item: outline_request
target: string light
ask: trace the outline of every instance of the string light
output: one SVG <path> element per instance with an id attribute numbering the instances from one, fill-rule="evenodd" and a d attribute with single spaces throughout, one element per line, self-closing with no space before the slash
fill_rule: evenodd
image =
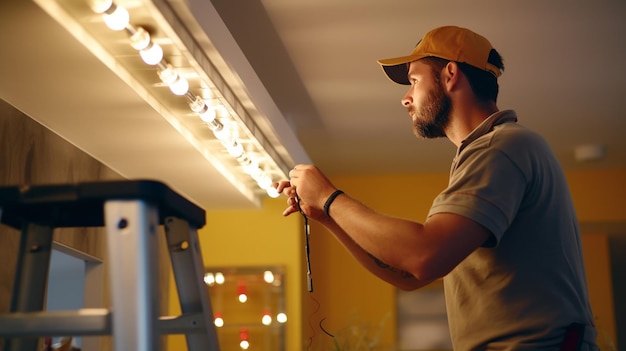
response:
<path id="1" fill-rule="evenodd" d="M 95 13 L 102 14 L 105 24 L 111 29 L 117 31 L 125 29 L 128 25 L 130 21 L 130 17 L 128 11 L 124 7 L 116 5 L 112 0 L 92 0 L 88 2 L 90 6 Z"/>
<path id="2" fill-rule="evenodd" d="M 237 160 L 245 173 L 249 175 L 257 184 L 260 188 L 266 191 L 267 195 L 274 198 L 280 196 L 273 186 L 272 178 L 259 166 L 259 162 L 250 155 L 244 147 L 242 142 L 233 130 L 217 119 L 216 107 L 191 92 L 189 82 L 180 73 L 177 69 L 163 59 L 163 48 L 153 41 L 149 32 L 141 26 L 135 27 L 130 24 L 130 15 L 125 8 L 116 4 L 111 0 L 87 0 L 92 10 L 98 14 L 102 14 L 104 21 L 109 28 L 117 31 L 125 29 L 129 37 L 130 45 L 139 52 L 141 58 L 146 64 L 158 67 L 157 73 L 162 82 L 168 86 L 173 94 L 187 97 L 189 107 L 207 126 L 222 144 L 230 156 Z M 220 110 L 227 112 L 225 108 L 221 105 Z"/>
<path id="3" fill-rule="evenodd" d="M 276 320 L 280 323 L 285 323 L 287 320 L 287 315 L 284 313 L 279 313 L 276 318 Z"/>
<path id="4" fill-rule="evenodd" d="M 204 277 L 204 281 L 207 285 L 211 286 L 215 284 L 215 278 L 214 274 L 209 272 L 210 273 L 205 273 Z"/>
<path id="5" fill-rule="evenodd" d="M 214 318 L 214 325 L 219 328 L 224 326 L 224 321 L 221 313 L 215 313 Z"/>
<path id="6" fill-rule="evenodd" d="M 245 285 L 246 284 L 240 283 L 237 288 L 237 293 L 239 302 L 243 303 L 247 302 L 248 298 L 247 293 L 247 289 Z"/>
<path id="7" fill-rule="evenodd" d="M 262 316 L 261 320 L 262 324 L 267 326 L 271 324 L 272 322 L 272 318 L 269 311 L 265 311 Z"/>
<path id="8" fill-rule="evenodd" d="M 215 275 L 215 282 L 219 285 L 220 285 L 224 284 L 225 280 L 225 276 L 221 272 L 217 272 Z"/>
<path id="9" fill-rule="evenodd" d="M 272 271 L 271 271 L 268 270 L 264 272 L 263 278 L 265 282 L 269 284 L 273 283 L 275 279 L 274 275 Z"/>
<path id="10" fill-rule="evenodd" d="M 159 70 L 158 74 L 163 83 L 167 84 L 172 92 L 176 95 L 184 95 L 188 92 L 189 88 L 189 84 L 187 80 L 180 76 L 177 70 L 173 68 L 170 64 L 166 64 L 164 69 Z"/>
<path id="11" fill-rule="evenodd" d="M 248 340 L 248 336 L 249 337 L 247 329 L 243 327 L 241 327 L 240 332 L 240 348 L 245 350 L 249 348 L 250 344 Z"/>

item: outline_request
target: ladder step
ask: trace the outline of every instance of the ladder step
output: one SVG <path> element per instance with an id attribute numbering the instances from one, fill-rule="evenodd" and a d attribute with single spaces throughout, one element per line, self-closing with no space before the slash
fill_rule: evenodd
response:
<path id="1" fill-rule="evenodd" d="M 62 311 L 30 312 L 20 313 L 0 314 L 0 338 L 5 338 L 56 336 L 82 336 L 111 335 L 111 322 L 112 312 L 107 309 L 78 309 L 80 310 Z M 178 316 L 161 316 L 157 323 L 158 334 L 176 334 L 201 333 L 205 331 L 204 318 L 202 313 L 191 313 Z"/>

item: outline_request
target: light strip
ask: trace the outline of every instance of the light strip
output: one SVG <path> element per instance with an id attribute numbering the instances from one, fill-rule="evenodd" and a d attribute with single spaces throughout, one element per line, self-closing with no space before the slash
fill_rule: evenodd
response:
<path id="1" fill-rule="evenodd" d="M 95 13 L 102 14 L 104 21 L 109 28 L 116 31 L 125 29 L 129 36 L 130 44 L 139 51 L 142 58 L 148 65 L 157 65 L 159 78 L 168 86 L 173 94 L 187 97 L 192 111 L 196 112 L 201 119 L 206 122 L 208 127 L 212 130 L 216 138 L 220 140 L 230 155 L 237 159 L 243 167 L 244 171 L 256 181 L 257 185 L 271 197 L 279 197 L 276 189 L 272 187 L 273 179 L 262 170 L 252 156 L 248 155 L 241 145 L 241 141 L 225 126 L 214 117 L 215 113 L 213 107 L 209 106 L 198 96 L 189 91 L 189 82 L 179 74 L 175 68 L 162 57 L 162 49 L 157 44 L 153 43 L 148 32 L 144 28 L 131 26 L 129 13 L 124 7 L 117 5 L 111 0 L 90 0 L 90 7 Z M 154 57 L 146 53 L 157 52 Z M 161 59 L 157 62 L 159 55 Z"/>
<path id="2" fill-rule="evenodd" d="M 75 17 L 82 15 L 75 13 L 71 14 L 63 12 L 62 1 L 34 0 L 87 47 L 162 115 L 234 185 L 244 194 L 253 189 L 242 189 L 253 185 L 249 182 L 239 183 L 240 176 L 233 174 L 233 168 L 228 162 L 224 163 L 222 156 L 213 154 L 205 144 L 212 141 L 199 137 L 199 133 L 189 129 L 188 115 L 196 116 L 199 122 L 212 131 L 216 141 L 220 142 L 226 154 L 239 165 L 234 170 L 246 175 L 260 188 L 272 197 L 279 196 L 271 185 L 273 180 L 286 178 L 289 167 L 261 132 L 225 82 L 206 57 L 190 56 L 186 45 L 181 38 L 160 38 L 156 41 L 144 27 L 131 25 L 131 15 L 137 8 L 131 8 L 132 12 L 110 0 L 93 0 L 89 3 L 91 11 L 100 15 L 109 28 L 115 31 L 125 31 L 129 45 L 136 50 L 144 63 L 154 68 L 163 85 L 168 86 L 173 94 L 179 96 L 182 101 L 175 106 L 168 105 L 170 98 L 164 103 L 151 87 L 147 86 L 131 72 L 117 61 L 116 55 L 109 53 L 86 31 L 82 28 L 81 23 L 93 24 L 94 19 Z M 164 58 L 164 49 L 159 43 L 169 41 L 186 46 L 180 50 L 184 54 L 195 72 L 190 73 L 188 68 L 183 73 L 175 65 Z M 126 3 L 136 7 L 143 4 L 136 1 Z M 172 28 L 162 28 L 171 37 Z M 194 84 L 190 84 L 186 77 L 193 76 Z M 181 111 L 181 104 L 187 107 L 187 112 Z M 150 13 L 158 17 L 161 13 Z"/>

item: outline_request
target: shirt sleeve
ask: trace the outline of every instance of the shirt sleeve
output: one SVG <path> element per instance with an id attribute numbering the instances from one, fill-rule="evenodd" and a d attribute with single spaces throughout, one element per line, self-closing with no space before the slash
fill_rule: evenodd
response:
<path id="1" fill-rule="evenodd" d="M 454 213 L 468 218 L 480 224 L 490 230 L 496 242 L 488 242 L 489 246 L 496 246 L 514 219 L 524 196 L 527 181 L 523 173 L 514 160 L 515 155 L 501 148 L 490 145 L 491 140 L 476 140 L 477 144 L 463 151 L 457 158 L 457 162 L 452 171 L 448 188 L 436 197 L 430 210 L 428 216 L 440 213 Z"/>

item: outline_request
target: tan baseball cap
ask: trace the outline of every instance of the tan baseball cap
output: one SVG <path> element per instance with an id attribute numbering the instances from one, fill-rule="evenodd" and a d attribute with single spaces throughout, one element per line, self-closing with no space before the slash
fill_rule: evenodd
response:
<path id="1" fill-rule="evenodd" d="M 494 65 L 488 62 L 489 54 L 493 48 L 489 41 L 484 37 L 465 28 L 454 26 L 444 26 L 432 30 L 423 37 L 410 55 L 394 58 L 378 60 L 387 76 L 393 81 L 399 84 L 409 85 L 410 83 L 407 76 L 408 72 L 408 67 L 407 63 L 431 56 L 437 57 L 456 62 L 462 62 L 491 73 L 498 78 L 502 73 L 500 69 Z"/>

